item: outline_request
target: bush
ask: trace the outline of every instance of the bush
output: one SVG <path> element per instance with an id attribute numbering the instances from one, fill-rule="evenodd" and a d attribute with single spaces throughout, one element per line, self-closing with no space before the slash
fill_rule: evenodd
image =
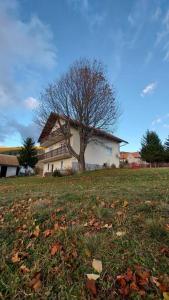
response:
<path id="1" fill-rule="evenodd" d="M 75 170 L 71 168 L 67 168 L 65 171 L 65 175 L 70 176 L 75 174 L 77 172 Z"/>
<path id="2" fill-rule="evenodd" d="M 53 177 L 62 177 L 62 173 L 58 170 L 56 168 L 52 174 Z"/>

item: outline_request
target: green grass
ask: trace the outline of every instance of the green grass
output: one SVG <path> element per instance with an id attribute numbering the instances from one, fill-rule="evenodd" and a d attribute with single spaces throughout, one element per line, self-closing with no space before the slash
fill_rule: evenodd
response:
<path id="1" fill-rule="evenodd" d="M 169 232 L 166 226 L 169 216 L 169 169 L 149 169 L 141 170 L 112 169 L 89 172 L 85 172 L 84 174 L 58 178 L 41 178 L 37 177 L 6 179 L 0 179 L 0 250 L 2 254 L 0 258 L 0 299 L 49 299 L 74 300 L 93 299 L 85 285 L 86 279 L 86 273 L 92 273 L 92 258 L 100 259 L 103 264 L 103 271 L 98 282 L 98 292 L 97 299 L 112 299 L 110 290 L 117 275 L 124 273 L 128 267 L 133 268 L 138 264 L 150 270 L 151 274 L 158 277 L 162 274 L 169 274 L 169 261 L 167 256 L 159 250 L 169 247 Z M 30 287 L 30 283 L 36 272 L 41 272 L 42 287 L 36 292 Z M 162 299 L 161 293 L 157 289 L 149 292 L 146 299 Z M 61 243 L 61 250 L 52 257 L 50 252 L 51 246 L 57 242 Z M 59 227 L 48 237 L 44 237 L 44 230 L 53 228 L 57 223 Z M 40 229 L 39 237 L 31 237 L 32 231 L 33 233 L 37 225 Z M 12 263 L 12 255 L 19 252 L 20 261 Z M 30 272 L 22 273 L 20 269 L 23 264 Z M 115 234 L 120 231 L 126 233 L 120 237 Z M 130 299 L 142 299 L 137 294 Z M 114 299 L 123 299 L 119 295 Z M 127 201 L 128 205 L 123 204 Z"/>

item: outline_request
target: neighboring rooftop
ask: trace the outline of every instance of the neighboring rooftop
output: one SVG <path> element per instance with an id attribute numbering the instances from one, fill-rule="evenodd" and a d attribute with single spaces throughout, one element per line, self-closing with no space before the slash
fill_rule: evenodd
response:
<path id="1" fill-rule="evenodd" d="M 10 155 L 0 154 L 0 165 L 13 166 L 19 166 L 19 163 L 17 157 L 13 155 Z"/>
<path id="2" fill-rule="evenodd" d="M 140 152 L 120 152 L 120 159 L 124 160 L 128 158 L 130 156 L 132 156 L 134 158 L 140 158 L 141 157 Z"/>
<path id="3" fill-rule="evenodd" d="M 55 113 L 51 113 L 42 131 L 38 140 L 38 142 L 41 142 L 41 140 L 47 137 L 51 131 L 53 127 L 58 119 L 59 118 L 63 120 L 68 120 L 68 118 L 64 116 L 61 116 Z M 94 134 L 98 136 L 100 136 L 107 139 L 115 141 L 119 143 L 124 142 L 124 143 L 128 143 L 128 142 L 113 135 L 103 130 L 95 128 L 90 127 L 88 128 L 94 130 Z M 76 128 L 79 126 L 79 122 L 75 120 L 71 119 L 69 119 L 70 124 L 71 126 Z"/>

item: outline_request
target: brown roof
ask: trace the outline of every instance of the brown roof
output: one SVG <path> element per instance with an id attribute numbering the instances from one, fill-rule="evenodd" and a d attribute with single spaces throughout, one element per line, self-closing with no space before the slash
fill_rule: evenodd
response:
<path id="1" fill-rule="evenodd" d="M 19 164 L 18 160 L 16 156 L 10 155 L 0 154 L 0 165 L 13 166 L 19 166 Z"/>
<path id="2" fill-rule="evenodd" d="M 38 140 L 38 142 L 41 142 L 42 139 L 48 136 L 51 130 L 55 124 L 56 120 L 57 122 L 58 117 L 64 120 L 65 120 L 68 118 L 64 116 L 59 116 L 59 115 L 55 113 L 51 113 L 44 127 Z M 119 143 L 123 142 L 127 143 L 126 141 L 115 136 L 107 132 L 100 129 L 89 127 L 89 128 L 94 130 L 94 134 L 98 136 L 100 136 L 108 139 L 111 140 L 115 141 Z M 69 119 L 70 125 L 77 128 L 79 126 L 79 122 L 75 120 L 71 119 Z"/>
<path id="3" fill-rule="evenodd" d="M 135 158 L 140 158 L 140 153 L 138 152 L 121 152 L 120 155 L 120 159 L 127 159 L 129 155 Z"/>

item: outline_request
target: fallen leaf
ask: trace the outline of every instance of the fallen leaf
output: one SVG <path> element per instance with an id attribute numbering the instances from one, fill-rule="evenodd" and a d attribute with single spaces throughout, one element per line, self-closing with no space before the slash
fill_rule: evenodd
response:
<path id="1" fill-rule="evenodd" d="M 101 275 L 95 274 L 86 274 L 87 278 L 90 280 L 97 280 L 100 276 Z"/>
<path id="2" fill-rule="evenodd" d="M 101 273 L 102 271 L 102 262 L 99 260 L 93 259 L 92 266 L 98 273 Z"/>
<path id="3" fill-rule="evenodd" d="M 94 279 L 88 279 L 87 277 L 86 285 L 87 289 L 95 296 L 97 294 L 96 283 Z"/>
<path id="4" fill-rule="evenodd" d="M 38 224 L 35 228 L 35 229 L 31 235 L 31 237 L 38 237 L 40 233 L 40 229 Z"/>
<path id="5" fill-rule="evenodd" d="M 119 231 L 115 233 L 117 234 L 116 235 L 119 237 L 121 237 L 125 235 L 127 233 L 123 231 Z"/>
<path id="6" fill-rule="evenodd" d="M 48 229 L 44 231 L 44 236 L 47 237 L 51 236 L 53 232 L 52 231 L 51 229 Z"/>
<path id="7" fill-rule="evenodd" d="M 54 256 L 61 248 L 61 244 L 58 242 L 54 243 L 51 247 L 51 255 Z"/>
<path id="8" fill-rule="evenodd" d="M 163 300 L 169 300 L 169 292 L 163 292 Z"/>
<path id="9" fill-rule="evenodd" d="M 37 273 L 36 273 L 30 283 L 30 288 L 35 289 L 33 290 L 38 291 L 42 286 L 41 277 L 41 273 L 39 272 Z"/>
<path id="10" fill-rule="evenodd" d="M 19 252 L 16 252 L 12 257 L 12 262 L 15 263 L 19 262 L 21 260 L 19 256 Z"/>
<path id="11" fill-rule="evenodd" d="M 25 266 L 26 265 L 21 265 L 20 270 L 22 273 L 26 273 L 30 272 L 30 269 Z"/>
<path id="12" fill-rule="evenodd" d="M 123 207 L 127 207 L 128 205 L 128 201 L 125 200 L 123 204 Z"/>

